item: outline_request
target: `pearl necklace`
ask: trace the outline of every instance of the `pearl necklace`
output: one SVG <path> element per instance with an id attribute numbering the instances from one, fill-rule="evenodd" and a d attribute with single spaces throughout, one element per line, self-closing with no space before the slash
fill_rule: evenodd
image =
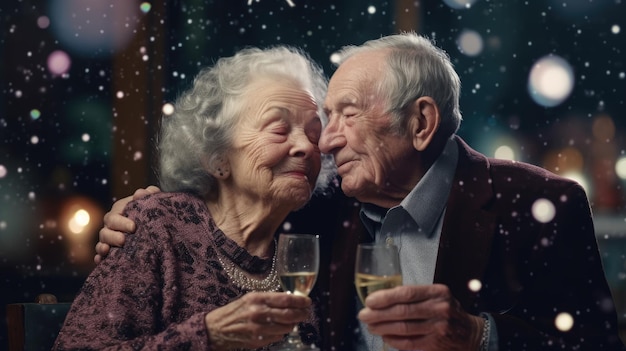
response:
<path id="1" fill-rule="evenodd" d="M 250 277 L 240 266 L 233 264 L 230 260 L 225 262 L 226 257 L 222 257 L 222 255 L 216 250 L 218 260 L 231 281 L 240 288 L 251 291 L 279 291 L 281 288 L 277 275 L 276 266 L 276 251 L 274 254 L 272 260 L 272 265 L 269 274 L 263 279 L 257 279 Z M 276 239 L 274 243 L 277 249 Z"/>

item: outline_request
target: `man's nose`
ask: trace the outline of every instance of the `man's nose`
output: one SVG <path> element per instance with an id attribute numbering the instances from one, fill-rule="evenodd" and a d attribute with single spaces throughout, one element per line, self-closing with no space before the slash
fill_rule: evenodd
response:
<path id="1" fill-rule="evenodd" d="M 331 154 L 335 149 L 343 147 L 345 144 L 345 138 L 338 123 L 336 119 L 331 119 L 322 131 L 319 142 L 319 148 L 322 153 Z"/>

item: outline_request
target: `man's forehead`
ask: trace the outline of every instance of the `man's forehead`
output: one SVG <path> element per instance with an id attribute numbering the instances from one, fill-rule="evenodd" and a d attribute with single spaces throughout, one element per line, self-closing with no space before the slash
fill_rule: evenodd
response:
<path id="1" fill-rule="evenodd" d="M 324 102 L 324 108 L 327 109 L 343 105 L 356 104 L 358 101 L 359 88 L 357 82 L 351 82 L 347 81 L 341 81 L 334 85 L 329 85 L 326 96 Z"/>

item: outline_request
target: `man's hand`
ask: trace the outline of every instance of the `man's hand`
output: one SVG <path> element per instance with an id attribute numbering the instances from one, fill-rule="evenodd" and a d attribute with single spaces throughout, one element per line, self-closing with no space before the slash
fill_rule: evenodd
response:
<path id="1" fill-rule="evenodd" d="M 403 286 L 385 290 L 380 290 L 368 296 L 365 302 L 366 307 L 359 312 L 358 317 L 361 321 L 367 324 L 369 330 L 372 334 L 381 335 L 386 343 L 395 348 L 401 349 L 447 350 L 445 351 L 462 350 L 479 350 L 484 322 L 482 317 L 471 315 L 464 311 L 457 300 L 452 296 L 448 287 L 440 284 L 435 285 Z"/>
<path id="2" fill-rule="evenodd" d="M 108 255 L 111 246 L 122 247 L 125 240 L 125 233 L 133 233 L 137 229 L 133 221 L 122 215 L 124 208 L 130 201 L 142 198 L 149 194 L 160 192 L 159 188 L 155 186 L 149 186 L 144 189 L 142 188 L 135 191 L 133 195 L 120 199 L 114 203 L 110 211 L 104 215 L 104 226 L 99 232 L 99 242 L 95 245 L 96 254 L 93 261 L 98 264 Z"/>

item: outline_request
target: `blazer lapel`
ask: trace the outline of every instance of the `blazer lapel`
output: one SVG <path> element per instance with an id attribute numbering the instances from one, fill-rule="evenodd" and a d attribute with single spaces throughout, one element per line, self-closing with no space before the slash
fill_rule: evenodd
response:
<path id="1" fill-rule="evenodd" d="M 459 147 L 459 157 L 457 169 L 446 209 L 439 247 L 434 278 L 434 282 L 448 285 L 454 295 L 468 312 L 476 312 L 475 298 L 480 291 L 472 291 L 468 285 L 473 280 L 482 281 L 486 265 L 490 255 L 492 239 L 495 228 L 495 215 L 485 210 L 494 195 L 490 182 L 489 162 L 485 156 L 473 150 L 459 138 L 455 137 Z"/>

